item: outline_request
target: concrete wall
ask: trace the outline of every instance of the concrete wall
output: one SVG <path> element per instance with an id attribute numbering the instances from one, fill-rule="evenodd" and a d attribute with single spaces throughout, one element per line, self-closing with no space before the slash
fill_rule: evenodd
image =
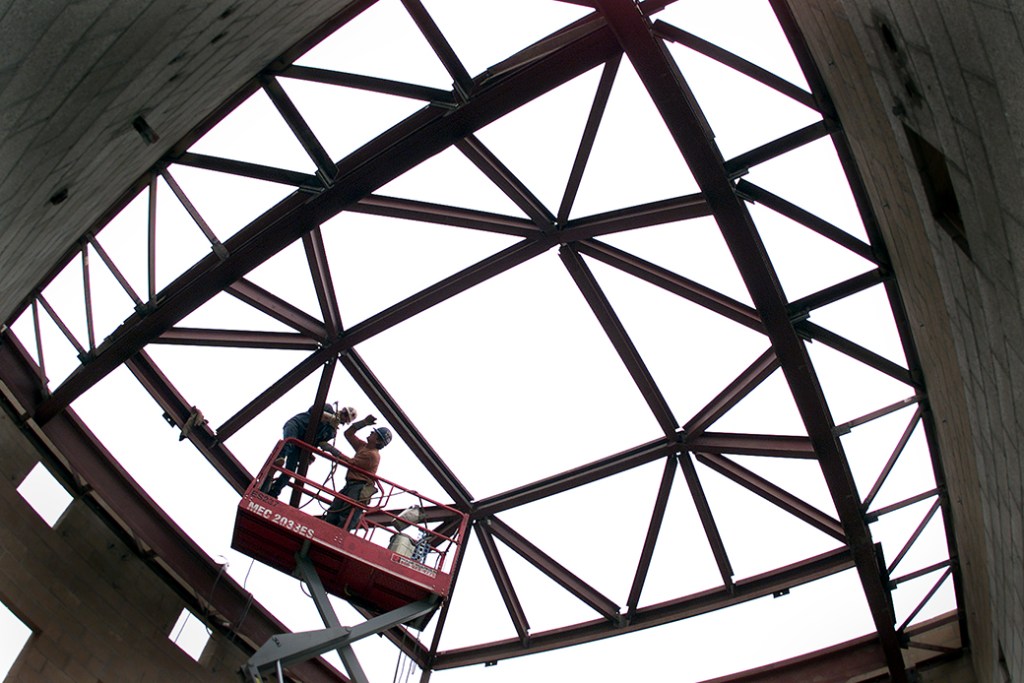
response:
<path id="1" fill-rule="evenodd" d="M 974 668 L 980 681 L 1024 681 L 1024 492 L 1020 448 L 1024 440 L 1024 355 L 1022 351 L 1024 262 L 1024 189 L 1021 166 L 1024 155 L 1024 45 L 1024 6 L 1005 0 L 819 0 L 809 4 L 792 0 L 791 4 L 812 44 L 853 146 L 892 256 L 923 363 L 950 493 L 961 560 Z M 943 154 L 961 215 L 968 254 L 936 220 L 927 193 L 929 174 L 921 174 L 910 145 L 916 135 Z"/>
<path id="2" fill-rule="evenodd" d="M 74 2 L 50 0 L 0 0 L 0 169 L 0 245 L 4 266 L 0 271 L 0 320 L 4 320 L 91 223 L 177 142 L 258 71 L 351 2 L 347 0 L 245 0 L 81 0 Z M 160 139 L 148 144 L 131 124 L 141 114 Z"/>
<path id="3" fill-rule="evenodd" d="M 237 671 L 247 656 L 219 636 L 211 641 L 198 664 L 168 638 L 185 604 L 177 594 L 107 527 L 82 499 L 75 500 L 52 529 L 16 490 L 38 459 L 35 450 L 6 415 L 0 412 L 0 520 L 0 600 L 34 632 L 5 680 L 21 683 L 87 683 L 160 682 L 214 683 L 239 680 Z"/>

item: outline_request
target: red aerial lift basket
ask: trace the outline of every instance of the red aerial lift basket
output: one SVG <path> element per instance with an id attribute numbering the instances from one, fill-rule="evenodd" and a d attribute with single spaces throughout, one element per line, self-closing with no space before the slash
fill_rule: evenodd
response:
<path id="1" fill-rule="evenodd" d="M 261 471 L 242 496 L 238 509 L 231 547 L 270 566 L 290 574 L 295 571 L 298 555 L 305 553 L 315 568 L 326 591 L 376 613 L 383 613 L 422 599 L 448 597 L 452 569 L 457 562 L 468 520 L 468 515 L 379 477 L 374 477 L 377 492 L 364 504 L 344 496 L 337 490 L 343 487 L 349 467 L 332 455 L 294 439 L 279 442 Z M 316 466 L 326 472 L 335 464 L 334 478 L 322 485 L 275 462 L 283 447 L 290 442 L 301 448 L 303 460 L 311 453 L 323 461 Z M 327 509 L 338 498 L 362 513 L 352 531 L 348 531 L 350 515 L 336 526 L 322 519 Z M 260 490 L 264 484 L 283 472 L 292 479 L 278 499 Z"/>

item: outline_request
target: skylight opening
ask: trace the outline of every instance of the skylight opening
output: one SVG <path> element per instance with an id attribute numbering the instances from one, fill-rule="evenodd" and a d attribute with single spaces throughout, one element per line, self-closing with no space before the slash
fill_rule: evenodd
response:
<path id="1" fill-rule="evenodd" d="M 37 463 L 17 487 L 17 491 L 39 516 L 52 528 L 56 526 L 73 501 L 73 497 L 66 489 L 49 471 L 42 463 Z"/>
<path id="2" fill-rule="evenodd" d="M 206 646 L 209 641 L 212 631 L 187 609 L 183 609 L 169 635 L 170 640 L 194 660 L 199 662 Z"/>
<path id="3" fill-rule="evenodd" d="M 14 666 L 33 634 L 32 629 L 8 607 L 5 602 L 0 602 L 0 632 L 4 635 L 0 650 L 0 680 L 7 680 L 8 674 Z"/>

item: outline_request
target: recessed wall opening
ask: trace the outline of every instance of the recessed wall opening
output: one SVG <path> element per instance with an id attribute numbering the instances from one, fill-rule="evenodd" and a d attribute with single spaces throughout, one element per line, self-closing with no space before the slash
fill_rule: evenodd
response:
<path id="1" fill-rule="evenodd" d="M 194 660 L 199 661 L 211 635 L 210 629 L 192 613 L 187 609 L 183 609 L 169 635 L 169 639 Z"/>
<path id="2" fill-rule="evenodd" d="M 51 528 L 55 526 L 73 500 L 73 497 L 42 463 L 37 463 L 18 487 L 17 491 Z"/>
<path id="3" fill-rule="evenodd" d="M 938 223 L 965 253 L 970 257 L 970 249 L 959 206 L 945 156 L 936 148 L 909 127 L 903 126 L 933 216 Z"/>
<path id="4" fill-rule="evenodd" d="M 32 630 L 4 604 L 0 601 L 0 633 L 3 637 L 0 641 L 0 680 L 6 680 L 8 674 L 20 655 L 32 634 Z"/>

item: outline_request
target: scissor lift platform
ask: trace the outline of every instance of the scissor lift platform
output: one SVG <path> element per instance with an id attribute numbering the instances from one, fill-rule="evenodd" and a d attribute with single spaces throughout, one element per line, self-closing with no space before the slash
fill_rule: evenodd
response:
<path id="1" fill-rule="evenodd" d="M 375 478 L 378 494 L 365 504 L 345 498 L 337 491 L 273 463 L 286 441 L 281 441 L 272 453 L 260 475 L 249 486 L 239 503 L 232 542 L 233 548 L 259 561 L 289 574 L 295 574 L 298 555 L 306 556 L 315 569 L 326 591 L 378 614 L 387 612 L 417 601 L 448 597 L 451 581 L 451 571 L 460 549 L 467 518 L 465 514 L 380 478 Z M 324 521 L 319 514 L 336 498 L 342 498 L 364 511 L 352 532 Z M 291 487 L 299 490 L 300 507 L 294 507 L 261 491 L 262 484 L 277 471 L 292 477 Z M 443 520 L 437 530 L 431 530 L 424 523 L 408 524 L 397 517 L 409 504 L 431 509 L 433 520 Z M 392 538 L 402 529 L 418 533 L 424 551 L 418 560 L 400 546 L 393 550 Z M 331 455 L 296 441 L 302 448 L 330 461 L 338 461 Z M 291 488 L 280 496 L 291 500 Z M 313 508 L 314 515 L 304 511 Z"/>

